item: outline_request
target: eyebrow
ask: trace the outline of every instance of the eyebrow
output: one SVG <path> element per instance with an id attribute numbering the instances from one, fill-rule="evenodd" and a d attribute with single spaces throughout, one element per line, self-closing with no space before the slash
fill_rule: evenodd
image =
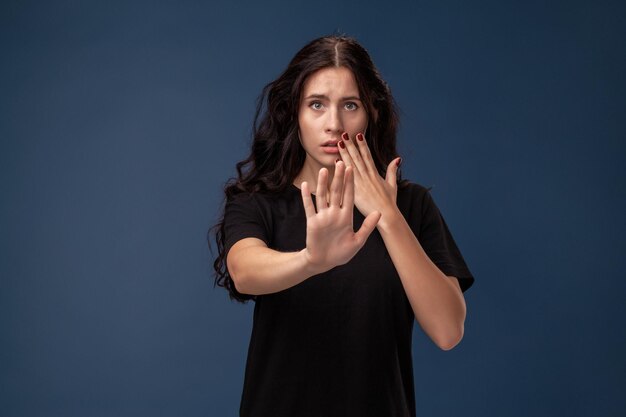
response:
<path id="1" fill-rule="evenodd" d="M 321 94 L 312 94 L 305 98 L 305 100 L 309 99 L 314 98 L 329 100 L 330 100 L 328 96 Z M 357 96 L 349 96 L 341 98 L 341 100 L 356 100 L 361 101 L 361 99 Z"/>

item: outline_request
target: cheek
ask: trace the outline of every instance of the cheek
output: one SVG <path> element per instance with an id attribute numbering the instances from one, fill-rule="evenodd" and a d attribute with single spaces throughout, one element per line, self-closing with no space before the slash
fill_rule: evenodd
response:
<path id="1" fill-rule="evenodd" d="M 365 130 L 365 129 L 368 125 L 368 119 L 366 115 L 364 114 L 359 114 L 350 119 L 349 122 L 351 129 L 349 130 L 353 130 L 357 132 L 361 131 L 361 132 Z"/>
<path id="2" fill-rule="evenodd" d="M 300 130 L 301 138 L 305 140 L 315 135 L 315 134 L 320 128 L 319 122 L 312 118 L 306 116 L 300 116 L 298 121 Z"/>

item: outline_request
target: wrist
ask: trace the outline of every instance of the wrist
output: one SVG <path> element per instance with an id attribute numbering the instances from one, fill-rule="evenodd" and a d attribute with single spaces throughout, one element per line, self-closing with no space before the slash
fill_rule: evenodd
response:
<path id="1" fill-rule="evenodd" d="M 323 266 L 315 263 L 311 261 L 310 255 L 306 247 L 299 252 L 304 271 L 307 277 L 307 278 L 315 275 L 319 274 L 328 270 L 328 268 L 323 268 Z"/>
<path id="2" fill-rule="evenodd" d="M 379 231 L 380 232 L 388 230 L 392 228 L 396 225 L 404 221 L 404 217 L 396 205 L 388 209 L 381 212 L 381 217 L 376 226 Z"/>

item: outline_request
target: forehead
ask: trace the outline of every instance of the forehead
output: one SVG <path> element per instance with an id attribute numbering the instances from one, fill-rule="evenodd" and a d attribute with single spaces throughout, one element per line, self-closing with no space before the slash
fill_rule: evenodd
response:
<path id="1" fill-rule="evenodd" d="M 303 96 L 305 97 L 310 94 L 323 94 L 331 97 L 336 96 L 353 95 L 358 96 L 358 87 L 354 76 L 351 70 L 345 67 L 327 67 L 319 70 L 310 75 L 305 82 L 303 90 Z"/>

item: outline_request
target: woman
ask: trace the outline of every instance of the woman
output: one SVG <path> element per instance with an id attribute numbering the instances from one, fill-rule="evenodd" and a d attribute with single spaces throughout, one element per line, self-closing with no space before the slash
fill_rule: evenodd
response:
<path id="1" fill-rule="evenodd" d="M 414 317 L 429 337 L 444 351 L 452 348 L 462 339 L 466 309 L 463 294 L 474 280 L 427 188 L 401 179 L 396 148 L 397 113 L 390 90 L 375 68 L 366 50 L 350 37 L 330 36 L 313 40 L 297 53 L 281 76 L 264 88 L 256 109 L 251 156 L 237 164 L 238 179 L 225 187 L 226 201 L 223 220 L 215 226 L 219 255 L 215 262 L 216 284 L 225 287 L 237 301 L 255 300 L 254 319 L 240 408 L 240 416 L 415 416 L 411 347 Z"/>

